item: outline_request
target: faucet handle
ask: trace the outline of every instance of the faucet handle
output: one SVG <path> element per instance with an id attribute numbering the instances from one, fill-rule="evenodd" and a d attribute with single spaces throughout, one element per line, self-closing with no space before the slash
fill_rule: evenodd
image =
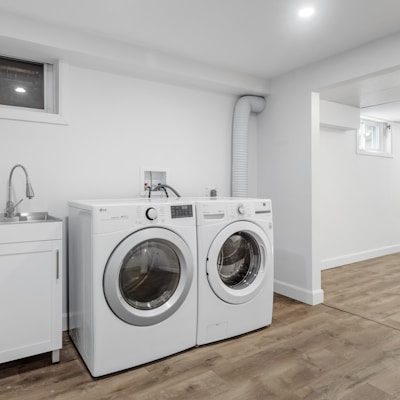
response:
<path id="1" fill-rule="evenodd" d="M 24 200 L 22 199 L 14 205 L 15 204 L 11 201 L 8 201 L 6 205 L 6 216 L 9 217 L 13 217 L 15 212 L 15 208 Z"/>
<path id="2" fill-rule="evenodd" d="M 6 217 L 12 217 L 14 215 L 15 209 L 14 205 L 12 201 L 7 201 L 6 208 L 5 213 L 6 211 Z"/>
<path id="3" fill-rule="evenodd" d="M 25 199 L 21 199 L 21 200 L 17 202 L 14 206 L 14 210 L 21 202 Z"/>

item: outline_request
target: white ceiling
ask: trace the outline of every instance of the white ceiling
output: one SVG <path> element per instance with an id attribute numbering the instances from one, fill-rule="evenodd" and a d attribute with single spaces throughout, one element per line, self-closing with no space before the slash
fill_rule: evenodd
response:
<path id="1" fill-rule="evenodd" d="M 0 0 L 0 13 L 14 14 L 41 23 L 52 24 L 68 29 L 122 42 L 129 45 L 144 47 L 208 65 L 252 75 L 256 77 L 270 79 L 289 71 L 343 52 L 391 34 L 400 31 L 400 0 L 65 0 Z M 372 115 L 386 113 L 382 118 L 400 121 L 400 72 L 392 71 L 384 75 L 355 81 L 325 89 L 321 94 L 322 98 L 364 108 Z M 298 9 L 305 5 L 315 6 L 316 13 L 310 20 L 300 20 L 297 15 Z"/>
<path id="2" fill-rule="evenodd" d="M 393 70 L 379 74 L 361 78 L 353 81 L 335 85 L 331 87 L 322 89 L 320 94 L 323 99 L 361 108 L 362 115 L 378 118 L 394 122 L 400 122 L 400 70 Z"/>
<path id="3" fill-rule="evenodd" d="M 142 46 L 215 66 L 246 73 L 259 77 L 269 78 L 356 47 L 400 30 L 400 0 L 64 0 L 0 0 L 0 12 L 12 13 L 40 21 L 110 38 L 138 46 Z M 297 16 L 298 9 L 305 4 L 313 4 L 316 10 L 314 17 L 308 20 L 300 20 Z"/>
<path id="4" fill-rule="evenodd" d="M 397 102 L 387 103 L 383 105 L 378 105 L 362 109 L 360 114 L 365 117 L 369 117 L 381 119 L 388 121 L 400 123 L 400 101 L 395 101 Z"/>

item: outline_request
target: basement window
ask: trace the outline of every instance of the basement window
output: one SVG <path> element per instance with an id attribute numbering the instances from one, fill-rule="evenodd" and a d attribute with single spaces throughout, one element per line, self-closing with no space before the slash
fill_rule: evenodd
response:
<path id="1" fill-rule="evenodd" d="M 357 154 L 392 157 L 392 132 L 390 123 L 386 122 L 368 119 L 361 119 L 360 126 L 357 137 Z"/>
<path id="2" fill-rule="evenodd" d="M 24 61 L 2 57 L 0 57 L 0 102 L 2 105 L 11 106 L 31 108 L 41 110 L 45 110 L 45 87 L 44 80 L 45 64 Z"/>
<path id="3" fill-rule="evenodd" d="M 52 64 L 43 62 L 30 61 L 2 56 L 0 56 L 0 118 L 60 124 L 66 124 L 61 115 L 61 100 L 60 96 L 61 80 L 61 63 L 56 63 Z"/>

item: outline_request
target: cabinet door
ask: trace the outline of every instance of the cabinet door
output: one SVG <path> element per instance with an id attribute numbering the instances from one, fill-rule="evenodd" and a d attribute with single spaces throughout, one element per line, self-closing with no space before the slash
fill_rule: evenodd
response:
<path id="1" fill-rule="evenodd" d="M 0 337 L 0 363 L 28 356 L 61 348 L 61 273 L 59 261 L 61 256 L 60 251 L 60 241 L 43 241 L 37 242 L 0 244 L 0 318 L 1 322 Z"/>

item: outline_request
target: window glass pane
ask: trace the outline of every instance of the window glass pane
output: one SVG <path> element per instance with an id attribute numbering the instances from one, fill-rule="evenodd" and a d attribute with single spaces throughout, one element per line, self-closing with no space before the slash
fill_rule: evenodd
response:
<path id="1" fill-rule="evenodd" d="M 29 62 L 2 57 L 0 57 L 0 104 L 5 105 L 40 109 L 44 110 L 44 64 Z"/>
<path id="2" fill-rule="evenodd" d="M 384 151 L 387 153 L 391 153 L 392 143 L 391 127 L 390 124 L 385 123 L 384 126 L 383 138 L 384 146 L 385 146 Z"/>
<path id="3" fill-rule="evenodd" d="M 365 132 L 365 149 L 370 150 L 379 150 L 380 148 L 379 133 L 379 127 L 375 125 L 367 124 L 366 123 Z"/>

